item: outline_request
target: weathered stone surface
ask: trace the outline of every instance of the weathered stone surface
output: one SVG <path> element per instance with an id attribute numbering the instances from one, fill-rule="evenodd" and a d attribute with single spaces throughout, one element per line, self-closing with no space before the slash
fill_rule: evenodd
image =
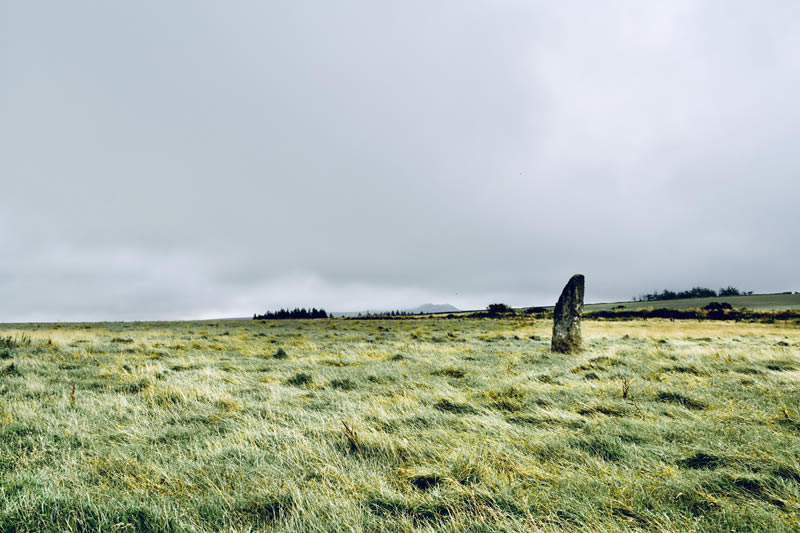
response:
<path id="1" fill-rule="evenodd" d="M 554 323 L 551 346 L 551 351 L 562 353 L 575 353 L 581 351 L 582 345 L 581 323 L 584 301 L 584 288 L 585 280 L 582 274 L 573 275 L 562 291 L 554 310 Z"/>

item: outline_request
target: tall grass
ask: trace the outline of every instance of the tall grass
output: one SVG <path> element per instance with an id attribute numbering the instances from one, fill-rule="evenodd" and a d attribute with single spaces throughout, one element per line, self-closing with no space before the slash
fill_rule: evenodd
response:
<path id="1" fill-rule="evenodd" d="M 437 320 L 136 323 L 0 326 L 3 338 L 29 338 L 0 363 L 0 532 L 13 531 L 644 531 L 796 531 L 800 526 L 800 329 L 781 325 L 648 321 L 584 323 L 586 350 L 576 357 L 549 353 L 550 322 L 519 317 L 499 320 Z"/>

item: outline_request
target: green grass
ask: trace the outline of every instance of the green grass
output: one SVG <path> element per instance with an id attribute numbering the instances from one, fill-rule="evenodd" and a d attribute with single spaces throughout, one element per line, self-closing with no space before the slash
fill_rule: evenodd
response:
<path id="1" fill-rule="evenodd" d="M 0 364 L 0 532 L 35 531 L 697 531 L 798 531 L 800 525 L 800 330 L 796 325 L 679 321 L 585 322 L 586 351 L 569 357 L 549 353 L 550 322 L 519 317 L 502 320 L 413 319 L 386 321 L 339 320 L 0 325 L 0 338 L 30 338 L 30 343 L 10 343 Z"/>

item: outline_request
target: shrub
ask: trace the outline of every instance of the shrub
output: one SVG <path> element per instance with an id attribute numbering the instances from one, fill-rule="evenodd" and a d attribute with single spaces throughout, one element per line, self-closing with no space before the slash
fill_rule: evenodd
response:
<path id="1" fill-rule="evenodd" d="M 494 303 L 487 306 L 487 310 L 490 315 L 494 315 L 507 314 L 513 312 L 513 309 L 509 306 L 503 303 Z"/>
<path id="2" fill-rule="evenodd" d="M 739 290 L 731 286 L 726 287 L 728 288 L 722 288 L 718 291 L 718 295 L 721 297 L 732 296 L 738 296 L 742 294 Z"/>
<path id="3" fill-rule="evenodd" d="M 710 311 L 718 311 L 729 310 L 733 309 L 732 305 L 726 302 L 721 303 L 716 301 L 712 301 L 702 308 L 705 310 Z"/>

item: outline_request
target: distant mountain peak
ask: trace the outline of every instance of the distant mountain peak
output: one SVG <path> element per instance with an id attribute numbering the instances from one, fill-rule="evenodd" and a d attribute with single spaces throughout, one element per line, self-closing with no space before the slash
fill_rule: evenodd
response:
<path id="1" fill-rule="evenodd" d="M 459 309 L 449 304 L 440 304 L 426 303 L 412 309 L 408 309 L 405 311 L 416 313 L 435 313 L 458 312 Z"/>

